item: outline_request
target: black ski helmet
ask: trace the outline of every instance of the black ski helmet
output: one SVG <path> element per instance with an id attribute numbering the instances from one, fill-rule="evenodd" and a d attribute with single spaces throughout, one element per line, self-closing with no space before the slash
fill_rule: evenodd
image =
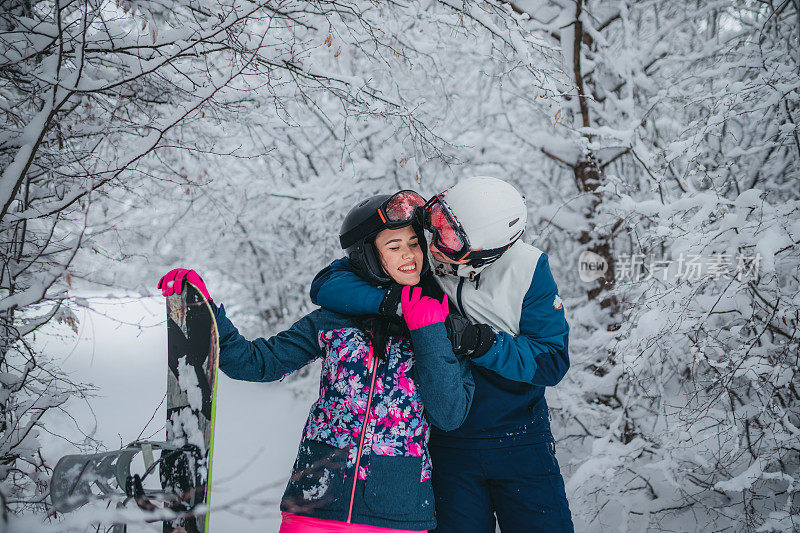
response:
<path id="1" fill-rule="evenodd" d="M 421 271 L 422 276 L 430 270 L 426 250 L 427 246 L 422 226 L 420 213 L 416 212 L 406 220 L 396 221 L 388 220 L 385 214 L 387 203 L 402 193 L 410 192 L 416 195 L 414 191 L 402 191 L 392 195 L 384 194 L 371 197 L 360 202 L 349 211 L 342 224 L 340 231 L 340 243 L 353 268 L 358 274 L 372 283 L 383 285 L 390 283 L 394 280 L 384 271 L 379 254 L 374 244 L 375 237 L 385 229 L 396 229 L 411 225 L 418 238 L 419 243 L 423 251 L 423 263 Z"/>

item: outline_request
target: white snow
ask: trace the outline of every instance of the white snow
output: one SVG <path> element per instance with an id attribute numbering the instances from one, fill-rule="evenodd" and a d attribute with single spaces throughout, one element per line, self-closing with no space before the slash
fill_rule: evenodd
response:
<path id="1" fill-rule="evenodd" d="M 738 493 L 743 490 L 747 489 L 761 477 L 763 473 L 763 467 L 760 460 L 755 460 L 746 471 L 735 477 L 728 480 L 717 482 L 714 488 L 728 492 Z"/>
<path id="2" fill-rule="evenodd" d="M 203 434 L 199 427 L 197 417 L 189 410 L 183 409 L 169 416 L 168 428 L 171 423 L 172 429 L 171 433 L 177 441 L 192 444 L 202 450 L 205 448 Z"/>
<path id="3" fill-rule="evenodd" d="M 179 359 L 177 368 L 178 372 L 178 382 L 181 389 L 187 391 L 189 405 L 192 410 L 199 411 L 202 409 L 202 393 L 199 387 L 199 382 L 196 375 L 195 369 L 187 363 L 185 355 Z"/>
<path id="4" fill-rule="evenodd" d="M 310 500 L 314 499 L 318 499 L 325 495 L 328 489 L 330 481 L 331 473 L 330 469 L 325 469 L 324 472 L 319 481 L 319 483 L 310 489 L 303 491 L 303 495 L 305 499 Z"/>

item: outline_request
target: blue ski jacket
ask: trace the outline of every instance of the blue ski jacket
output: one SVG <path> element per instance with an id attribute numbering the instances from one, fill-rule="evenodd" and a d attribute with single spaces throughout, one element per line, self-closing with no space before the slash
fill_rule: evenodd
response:
<path id="1" fill-rule="evenodd" d="M 283 511 L 313 517 L 396 529 L 425 530 L 435 528 L 434 503 L 431 485 L 431 464 L 428 448 L 430 423 L 445 429 L 455 429 L 465 420 L 472 400 L 474 385 L 468 363 L 454 356 L 443 324 L 434 324 L 412 331 L 396 329 L 387 333 L 384 355 L 373 354 L 372 338 L 354 318 L 321 309 L 304 316 L 288 329 L 269 338 L 245 339 L 226 316 L 224 306 L 214 307 L 220 342 L 220 369 L 231 378 L 249 381 L 272 381 L 280 379 L 317 358 L 322 358 L 319 397 L 312 407 L 304 429 L 296 461 L 280 507 Z"/>
<path id="2" fill-rule="evenodd" d="M 549 441 L 553 439 L 550 427 L 548 407 L 544 395 L 545 387 L 556 385 L 569 369 L 568 340 L 569 328 L 546 255 L 536 248 L 518 241 L 495 262 L 476 273 L 455 271 L 449 266 L 431 262 L 437 274 L 431 276 L 451 300 L 451 313 L 455 309 L 475 323 L 487 323 L 494 328 L 497 336 L 495 343 L 484 355 L 471 360 L 475 387 L 472 407 L 466 420 L 457 430 L 434 429 L 430 444 L 463 448 L 490 448 Z M 369 284 L 353 272 L 347 259 L 339 259 L 318 273 L 312 284 L 310 294 L 313 302 L 325 308 L 348 314 L 377 313 L 386 291 Z"/>

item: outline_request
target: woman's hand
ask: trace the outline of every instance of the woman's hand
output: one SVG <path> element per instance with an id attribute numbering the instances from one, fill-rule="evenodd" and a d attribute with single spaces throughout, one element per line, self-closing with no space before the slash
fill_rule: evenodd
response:
<path id="1" fill-rule="evenodd" d="M 433 298 L 421 295 L 422 289 L 418 287 L 404 286 L 401 295 L 401 305 L 403 316 L 410 330 L 415 330 L 436 323 L 443 323 L 449 314 L 449 306 L 446 294 L 441 302 Z"/>
<path id="2" fill-rule="evenodd" d="M 170 271 L 159 280 L 158 286 L 162 291 L 163 296 L 168 296 L 181 293 L 183 282 L 185 280 L 198 288 L 198 289 L 208 301 L 212 300 L 202 279 L 194 270 L 178 268 Z"/>

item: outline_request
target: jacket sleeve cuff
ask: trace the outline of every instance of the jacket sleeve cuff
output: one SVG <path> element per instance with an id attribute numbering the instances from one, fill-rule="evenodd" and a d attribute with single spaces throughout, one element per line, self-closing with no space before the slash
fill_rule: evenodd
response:
<path id="1" fill-rule="evenodd" d="M 229 319 L 227 318 L 224 305 L 220 304 L 219 306 L 214 303 L 211 303 L 212 309 L 217 326 L 218 333 L 218 337 L 221 343 L 225 339 L 232 333 L 238 333 L 238 331 Z"/>
<path id="2" fill-rule="evenodd" d="M 438 322 L 411 331 L 411 338 L 413 345 L 415 354 L 422 354 L 433 353 L 438 351 L 443 353 L 452 352 L 452 348 L 447 335 L 447 331 L 443 322 Z"/>

